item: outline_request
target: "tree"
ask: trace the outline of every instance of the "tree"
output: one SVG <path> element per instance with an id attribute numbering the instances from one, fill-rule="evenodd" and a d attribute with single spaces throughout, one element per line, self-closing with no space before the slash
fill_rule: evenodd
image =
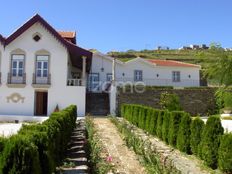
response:
<path id="1" fill-rule="evenodd" d="M 209 63 L 210 62 L 207 62 L 205 72 L 204 70 L 204 75 L 209 79 L 218 84 L 221 85 L 229 86 L 232 85 L 232 55 L 230 52 L 226 51 L 223 49 L 218 45 L 214 45 L 210 47 L 210 53 L 213 53 L 210 55 L 213 55 L 214 59 L 214 61 Z"/>

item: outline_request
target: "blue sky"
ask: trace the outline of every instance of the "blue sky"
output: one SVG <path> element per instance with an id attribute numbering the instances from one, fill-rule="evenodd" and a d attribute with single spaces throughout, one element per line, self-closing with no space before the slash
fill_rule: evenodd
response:
<path id="1" fill-rule="evenodd" d="M 94 48 L 103 52 L 107 52 L 113 50 L 119 50 L 124 51 L 130 49 L 140 50 L 143 49 L 153 49 L 159 45 L 169 46 L 172 48 L 177 48 L 183 45 L 217 42 L 221 43 L 225 47 L 232 47 L 232 0 L 55 0 L 9 0 L 1 2 L 0 19 L 0 33 L 6 37 L 10 34 L 32 16 L 37 12 L 43 17 L 55 28 L 61 30 L 73 30 L 77 31 L 77 41 L 79 45 L 85 48 Z"/>

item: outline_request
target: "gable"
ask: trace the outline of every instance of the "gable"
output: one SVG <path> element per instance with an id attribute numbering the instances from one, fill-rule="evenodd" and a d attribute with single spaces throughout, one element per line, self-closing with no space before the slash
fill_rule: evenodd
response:
<path id="1" fill-rule="evenodd" d="M 87 57 L 87 66 L 86 68 L 88 72 L 90 69 L 92 57 L 92 53 L 91 52 L 80 47 L 70 42 L 65 39 L 50 25 L 39 15 L 37 14 L 34 16 L 24 24 L 6 39 L 0 37 L 0 42 L 2 42 L 4 46 L 5 47 L 9 45 L 15 40 L 19 37 L 31 27 L 35 24 L 38 23 L 40 23 L 50 34 L 54 36 L 54 38 L 62 44 L 68 50 L 73 66 L 77 67 L 78 68 L 82 68 L 82 56 Z"/>

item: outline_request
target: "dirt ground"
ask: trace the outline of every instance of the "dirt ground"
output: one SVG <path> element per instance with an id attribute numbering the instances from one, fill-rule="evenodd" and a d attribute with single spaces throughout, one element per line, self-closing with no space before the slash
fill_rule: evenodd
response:
<path id="1" fill-rule="evenodd" d="M 146 173 L 144 168 L 140 163 L 138 160 L 136 155 L 132 150 L 128 149 L 124 142 L 120 136 L 118 131 L 114 124 L 112 124 L 110 120 L 106 118 L 94 118 L 94 122 L 100 139 L 105 147 L 112 158 L 112 162 L 115 166 L 117 173 L 124 174 L 144 174 Z"/>

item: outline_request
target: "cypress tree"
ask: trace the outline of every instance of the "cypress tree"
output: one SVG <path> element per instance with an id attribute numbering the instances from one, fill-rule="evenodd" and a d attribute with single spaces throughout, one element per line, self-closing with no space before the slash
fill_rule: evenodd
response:
<path id="1" fill-rule="evenodd" d="M 203 131 L 204 125 L 204 121 L 200 118 L 198 117 L 193 120 L 192 121 L 190 128 L 191 132 L 190 140 L 190 144 L 191 150 L 194 155 L 198 155 L 198 148 L 201 141 L 201 135 Z"/>
<path id="2" fill-rule="evenodd" d="M 217 168 L 218 154 L 218 150 L 220 143 L 220 139 L 223 134 L 224 130 L 221 124 L 221 121 L 219 117 L 217 116 L 213 116 L 209 117 L 206 123 L 202 136 L 202 140 L 200 145 L 201 155 L 202 159 L 204 160 L 206 165 L 207 165 L 213 169 L 215 169 Z"/>
<path id="3" fill-rule="evenodd" d="M 190 137 L 191 133 L 190 130 L 191 120 L 192 122 L 190 115 L 186 113 L 182 115 L 181 120 L 179 127 L 177 138 L 177 147 L 179 150 L 188 154 L 191 154 L 190 141 Z"/>
<path id="4" fill-rule="evenodd" d="M 167 144 L 168 142 L 168 138 L 169 126 L 170 112 L 168 111 L 166 111 L 164 115 L 162 127 L 162 138 Z"/>

